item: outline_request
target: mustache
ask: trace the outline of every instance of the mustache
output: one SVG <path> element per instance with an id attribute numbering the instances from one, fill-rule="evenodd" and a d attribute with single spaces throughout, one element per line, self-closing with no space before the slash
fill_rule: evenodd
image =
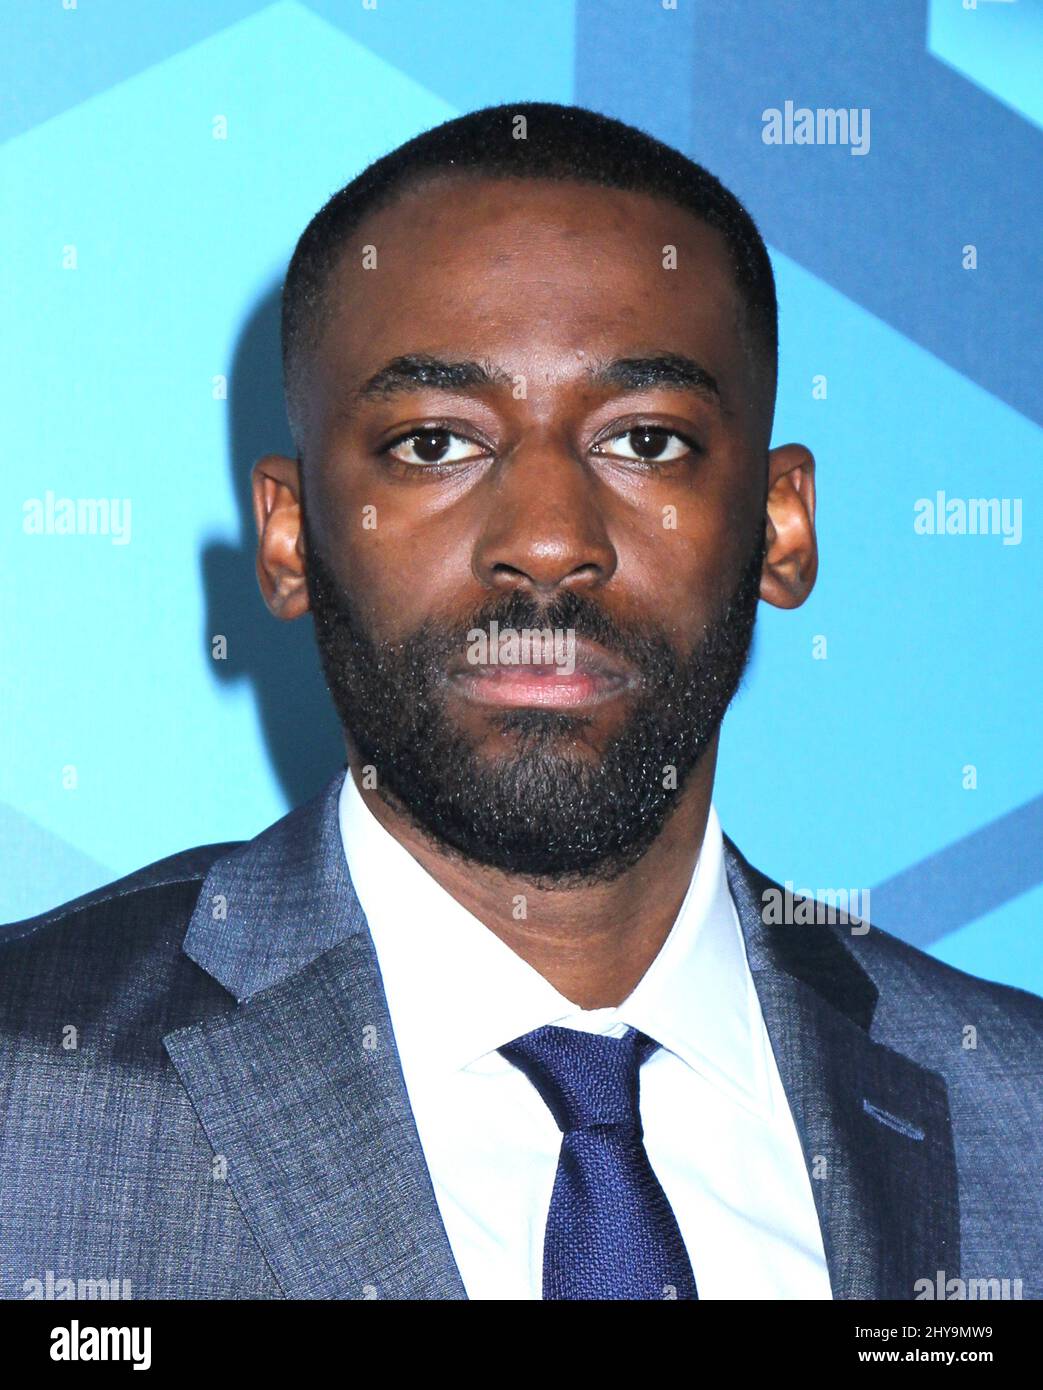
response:
<path id="1" fill-rule="evenodd" d="M 545 603 L 528 593 L 516 590 L 508 594 L 495 596 L 483 603 L 464 621 L 438 621 L 429 619 L 405 644 L 423 650 L 426 661 L 441 663 L 458 654 L 467 644 L 470 635 L 475 629 L 488 630 L 495 621 L 499 630 L 548 629 L 571 632 L 575 637 L 595 643 L 641 669 L 675 662 L 676 656 L 671 645 L 663 636 L 649 630 L 645 623 L 640 630 L 630 628 L 615 620 L 598 602 L 570 591 L 562 591 Z"/>

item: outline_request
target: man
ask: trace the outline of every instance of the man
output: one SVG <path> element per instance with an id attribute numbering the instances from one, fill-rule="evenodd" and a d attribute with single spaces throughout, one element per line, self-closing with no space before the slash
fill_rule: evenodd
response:
<path id="1" fill-rule="evenodd" d="M 773 921 L 766 907 L 778 890 L 723 835 L 711 798 L 720 723 L 744 671 L 758 599 L 786 609 L 804 602 L 816 578 L 813 457 L 800 445 L 770 448 L 776 377 L 776 301 L 770 261 L 749 215 L 706 171 L 634 129 L 575 108 L 528 104 L 480 111 L 425 134 L 379 161 L 333 198 L 301 236 L 284 285 L 283 362 L 297 458 L 266 456 L 253 470 L 260 589 L 278 618 L 313 615 L 325 674 L 345 732 L 348 773 L 251 842 L 189 850 L 7 932 L 1 952 L 5 1114 L 0 1184 L 3 1296 L 37 1296 L 48 1278 L 125 1280 L 135 1298 L 914 1299 L 948 1281 L 1012 1280 L 1023 1297 L 1041 1295 L 1040 999 L 964 975 L 862 922 Z"/>

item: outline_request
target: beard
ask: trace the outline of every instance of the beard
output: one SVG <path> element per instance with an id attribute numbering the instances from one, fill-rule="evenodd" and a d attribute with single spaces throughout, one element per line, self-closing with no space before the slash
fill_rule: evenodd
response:
<path id="1" fill-rule="evenodd" d="M 553 888 L 612 880 L 634 865 L 657 838 L 688 780 L 713 739 L 742 678 L 752 643 L 765 543 L 763 524 L 733 593 L 720 603 L 688 655 L 680 655 L 661 629 L 622 626 L 591 599 L 566 590 L 544 605 L 519 590 L 492 599 L 462 622 L 426 621 L 403 640 L 380 641 L 369 632 L 352 597 L 339 583 L 311 538 L 304 516 L 308 592 L 324 674 L 341 723 L 364 767 L 374 768 L 377 793 L 441 849 L 449 848 L 467 859 Z M 595 756 L 583 739 L 592 717 L 536 708 L 494 711 L 485 717 L 503 739 L 503 756 L 485 756 L 447 710 L 447 664 L 462 652 L 473 629 L 487 630 L 494 619 L 503 629 L 564 629 L 598 644 L 631 664 L 640 677 L 621 726 Z"/>

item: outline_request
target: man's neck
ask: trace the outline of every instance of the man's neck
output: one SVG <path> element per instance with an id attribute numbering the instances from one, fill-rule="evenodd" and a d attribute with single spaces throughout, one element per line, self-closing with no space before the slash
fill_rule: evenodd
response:
<path id="1" fill-rule="evenodd" d="M 637 864 L 610 881 L 565 888 L 541 887 L 527 879 L 469 861 L 425 835 L 402 811 L 389 804 L 375 790 L 363 788 L 357 775 L 354 782 L 371 813 L 448 893 L 578 1007 L 590 1009 L 619 1005 L 631 992 L 662 948 L 687 892 L 707 825 L 717 753 L 716 736 L 685 787 L 663 830 Z M 358 760 L 348 751 L 352 770 Z"/>

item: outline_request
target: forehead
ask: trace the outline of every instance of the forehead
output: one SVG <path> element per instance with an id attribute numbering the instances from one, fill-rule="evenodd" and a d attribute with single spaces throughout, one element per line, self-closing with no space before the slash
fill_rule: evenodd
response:
<path id="1" fill-rule="evenodd" d="M 530 372 L 549 356 L 582 353 L 607 357 L 652 348 L 712 357 L 721 376 L 742 372 L 749 363 L 742 308 L 723 236 L 693 214 L 665 200 L 642 193 L 571 182 L 441 176 L 413 186 L 361 223 L 349 240 L 327 284 L 325 326 L 313 371 L 322 396 L 336 395 L 391 357 L 414 351 L 488 356 L 509 371 Z"/>

